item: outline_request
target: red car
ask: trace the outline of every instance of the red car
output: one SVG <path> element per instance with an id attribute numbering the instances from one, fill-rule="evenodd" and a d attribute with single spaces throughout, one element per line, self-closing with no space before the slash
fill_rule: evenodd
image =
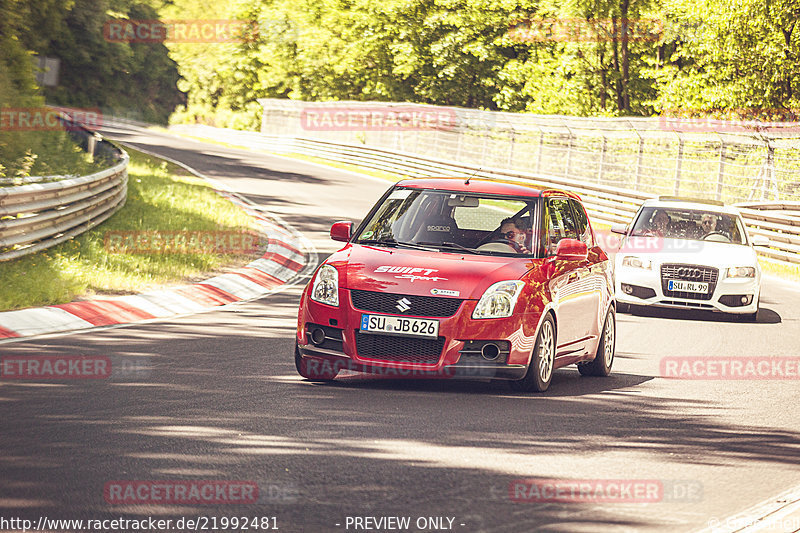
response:
<path id="1" fill-rule="evenodd" d="M 447 178 L 404 180 L 391 187 L 354 231 L 352 222 L 336 222 L 331 229 L 331 239 L 348 243 L 319 266 L 301 297 L 296 338 L 295 361 L 298 372 L 308 380 L 331 381 L 344 369 L 401 377 L 441 377 L 508 380 L 515 391 L 544 391 L 549 387 L 554 369 L 575 363 L 582 375 L 608 376 L 612 365 L 615 347 L 615 305 L 610 261 L 598 244 L 579 196 L 559 190 L 542 190 L 515 183 Z"/>

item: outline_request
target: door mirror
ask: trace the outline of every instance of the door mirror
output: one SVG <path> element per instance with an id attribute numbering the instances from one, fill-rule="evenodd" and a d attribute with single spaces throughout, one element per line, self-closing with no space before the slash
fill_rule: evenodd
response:
<path id="1" fill-rule="evenodd" d="M 558 242 L 556 250 L 556 259 L 563 260 L 575 260 L 586 259 L 588 256 L 588 249 L 586 244 L 581 241 L 575 239 L 565 238 Z"/>
<path id="2" fill-rule="evenodd" d="M 330 231 L 330 236 L 333 241 L 349 242 L 352 231 L 352 222 L 348 221 L 341 221 L 333 224 Z"/>
<path id="3" fill-rule="evenodd" d="M 627 224 L 618 223 L 614 224 L 610 227 L 610 231 L 613 233 L 621 234 L 623 235 L 627 234 Z"/>

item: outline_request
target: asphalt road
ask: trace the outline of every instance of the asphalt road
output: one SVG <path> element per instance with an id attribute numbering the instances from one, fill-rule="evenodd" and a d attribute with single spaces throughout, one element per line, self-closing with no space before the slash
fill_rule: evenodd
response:
<path id="1" fill-rule="evenodd" d="M 299 285 L 260 300 L 183 318 L 0 345 L 0 355 L 97 355 L 110 357 L 117 371 L 110 379 L 43 382 L 0 381 L 0 517 L 81 519 L 275 516 L 281 532 L 357 531 L 352 517 L 410 517 L 412 527 L 419 518 L 446 517 L 441 527 L 431 520 L 407 531 L 451 529 L 455 531 L 695 531 L 800 484 L 800 412 L 797 408 L 798 380 L 692 380 L 659 378 L 661 358 L 678 356 L 797 357 L 800 344 L 800 287 L 773 279 L 764 280 L 760 323 L 741 323 L 706 314 L 666 312 L 618 316 L 618 343 L 613 375 L 607 378 L 581 378 L 574 367 L 557 371 L 546 394 L 515 394 L 502 383 L 396 380 L 350 374 L 329 385 L 306 383 L 295 373 L 292 355 Z M 336 247 L 326 236 L 331 223 L 341 219 L 360 220 L 389 183 L 301 162 L 129 128 L 107 130 L 108 136 L 172 157 L 224 182 L 295 227 L 313 242 L 322 258 Z M 188 480 L 251 480 L 261 487 L 259 503 L 179 506 L 163 503 L 112 506 L 104 498 L 104 486 L 114 480 Z M 665 489 L 658 502 L 538 503 L 511 501 L 509 486 L 517 480 L 655 480 Z"/>

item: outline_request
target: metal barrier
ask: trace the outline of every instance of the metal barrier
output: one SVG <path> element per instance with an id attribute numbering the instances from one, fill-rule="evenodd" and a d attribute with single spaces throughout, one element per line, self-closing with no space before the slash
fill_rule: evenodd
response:
<path id="1" fill-rule="evenodd" d="M 702 118 L 660 117 L 594 118 L 514 113 L 392 102 L 310 102 L 281 99 L 259 99 L 263 109 L 261 132 L 266 134 L 368 146 L 479 166 L 568 178 L 576 181 L 658 195 L 678 195 L 719 200 L 729 204 L 747 201 L 777 201 L 800 200 L 800 122 L 726 121 Z"/>
<path id="2" fill-rule="evenodd" d="M 388 149 L 303 138 L 296 138 L 201 126 L 176 126 L 177 131 L 260 150 L 281 153 L 296 153 L 387 172 L 406 177 L 470 176 L 511 181 L 537 185 L 544 188 L 564 188 L 578 193 L 594 221 L 608 224 L 629 222 L 643 201 L 656 195 L 589 181 L 582 181 L 556 176 L 499 169 L 481 168 L 477 165 L 435 158 Z M 741 212 L 751 234 L 766 236 L 770 241 L 770 248 L 758 248 L 759 254 L 777 261 L 800 264 L 800 210 L 800 202 L 771 203 L 767 202 L 750 202 L 741 206 Z"/>
<path id="3" fill-rule="evenodd" d="M 127 169 L 129 158 L 126 152 L 107 141 L 98 138 L 97 134 L 74 123 L 66 116 L 61 119 L 68 124 L 71 136 L 78 138 L 79 143 L 92 150 L 93 157 L 114 162 L 112 167 L 87 176 L 66 178 L 47 176 L 27 178 L 28 184 L 14 187 L 0 187 L 0 261 L 10 260 L 54 246 L 86 231 L 106 220 L 125 204 L 127 196 Z M 56 179 L 43 184 L 39 182 Z"/>

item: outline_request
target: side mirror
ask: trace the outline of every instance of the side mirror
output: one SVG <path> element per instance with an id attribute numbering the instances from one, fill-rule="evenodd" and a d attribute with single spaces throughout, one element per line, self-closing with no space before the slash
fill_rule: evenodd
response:
<path id="1" fill-rule="evenodd" d="M 556 250 L 556 259 L 563 260 L 575 260 L 586 259 L 588 256 L 588 249 L 586 244 L 581 241 L 574 239 L 565 238 L 558 242 Z"/>
<path id="2" fill-rule="evenodd" d="M 352 231 L 352 222 L 348 221 L 341 221 L 333 224 L 330 231 L 330 236 L 333 241 L 349 242 Z"/>
<path id="3" fill-rule="evenodd" d="M 623 235 L 627 234 L 627 224 L 618 223 L 613 225 L 609 228 L 612 233 L 623 234 Z"/>
<path id="4" fill-rule="evenodd" d="M 751 240 L 753 245 L 753 246 L 762 247 L 768 247 L 770 243 L 768 238 L 762 235 L 754 235 Z"/>

